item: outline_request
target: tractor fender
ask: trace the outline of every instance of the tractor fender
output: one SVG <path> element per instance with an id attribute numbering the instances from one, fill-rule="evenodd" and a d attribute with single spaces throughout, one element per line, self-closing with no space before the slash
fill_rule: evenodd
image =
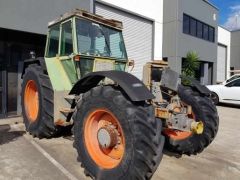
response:
<path id="1" fill-rule="evenodd" d="M 88 74 L 81 79 L 74 85 L 69 94 L 79 94 L 84 93 L 91 89 L 92 88 L 96 87 L 100 81 L 104 79 L 105 77 L 110 79 L 112 80 L 122 88 L 132 101 L 142 101 L 149 100 L 155 98 L 153 95 L 143 83 L 143 82 L 138 79 L 134 76 L 126 72 L 120 71 L 101 71 L 97 72 L 93 72 Z"/>
<path id="2" fill-rule="evenodd" d="M 22 72 L 21 78 L 22 78 L 25 72 L 25 70 L 29 65 L 33 64 L 37 64 L 41 66 L 44 71 L 44 73 L 47 72 L 46 64 L 45 63 L 45 59 L 42 57 L 37 57 L 39 58 L 29 59 L 24 60 Z"/>
<path id="3" fill-rule="evenodd" d="M 199 93 L 205 96 L 208 96 L 209 97 L 211 93 L 211 92 L 206 86 L 201 84 L 197 81 L 196 80 L 192 80 L 191 85 L 192 87 L 196 88 Z"/>
<path id="4" fill-rule="evenodd" d="M 205 96 L 209 96 L 208 97 L 210 96 L 211 92 L 205 85 L 199 84 L 201 83 L 196 80 L 192 78 L 187 78 L 190 82 L 190 86 L 194 88 L 201 94 Z M 186 77 L 185 78 L 186 80 Z"/>
<path id="5" fill-rule="evenodd" d="M 186 80 L 190 82 L 187 86 L 189 86 L 193 88 L 199 92 L 201 94 L 205 96 L 208 96 L 209 97 L 211 93 L 211 92 L 205 85 L 199 84 L 201 83 L 193 78 L 182 75 L 180 75 L 180 77 L 182 80 Z"/>

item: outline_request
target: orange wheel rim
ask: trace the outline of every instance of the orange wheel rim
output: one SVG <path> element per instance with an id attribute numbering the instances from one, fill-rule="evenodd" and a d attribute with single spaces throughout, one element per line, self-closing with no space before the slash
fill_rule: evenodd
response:
<path id="1" fill-rule="evenodd" d="M 30 122 L 35 122 L 37 118 L 39 110 L 39 98 L 38 91 L 36 83 L 32 80 L 29 80 L 26 85 L 26 86 L 24 94 L 24 103 L 26 114 Z"/>
<path id="2" fill-rule="evenodd" d="M 89 114 L 85 121 L 84 128 L 84 139 L 87 150 L 90 156 L 95 163 L 102 168 L 107 169 L 111 169 L 119 165 L 124 155 L 125 149 L 125 140 L 122 128 L 117 118 L 109 111 L 105 109 L 97 109 Z M 98 132 L 99 134 L 100 130 L 109 126 L 114 127 L 115 127 L 114 131 L 116 131 L 117 135 L 117 144 L 112 147 L 103 148 L 100 144 L 98 137 Z"/>
<path id="3" fill-rule="evenodd" d="M 192 132 L 186 132 L 177 130 L 169 129 L 165 129 L 164 131 L 164 135 L 165 133 L 170 139 L 177 140 L 182 140 L 187 138 L 191 136 L 192 134 Z"/>

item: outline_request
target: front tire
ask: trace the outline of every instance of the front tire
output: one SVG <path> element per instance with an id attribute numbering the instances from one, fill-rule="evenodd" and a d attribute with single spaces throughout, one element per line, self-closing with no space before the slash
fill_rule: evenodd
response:
<path id="1" fill-rule="evenodd" d="M 211 99 L 205 96 L 201 95 L 196 91 L 189 87 L 183 86 L 179 86 L 178 94 L 181 100 L 185 103 L 191 106 L 195 117 L 194 119 L 197 121 L 202 121 L 204 125 L 204 130 L 202 134 L 193 134 L 188 132 L 176 131 L 178 130 L 165 131 L 166 141 L 166 148 L 169 150 L 178 154 L 196 155 L 196 154 L 201 152 L 212 142 L 216 135 L 218 130 L 219 123 L 219 119 L 216 108 Z"/>
<path id="2" fill-rule="evenodd" d="M 215 92 L 211 92 L 211 98 L 212 100 L 215 105 L 219 104 L 219 97 Z"/>
<path id="3" fill-rule="evenodd" d="M 83 168 L 85 169 L 85 173 L 95 179 L 110 179 L 112 178 L 117 180 L 150 179 L 157 168 L 162 158 L 162 151 L 164 143 L 164 138 L 161 134 L 162 125 L 160 120 L 155 119 L 153 108 L 152 106 L 144 102 L 132 103 L 129 99 L 119 88 L 110 86 L 98 86 L 83 95 L 82 100 L 77 105 L 77 110 L 74 115 L 74 133 L 75 139 L 74 146 L 77 150 L 78 154 L 78 159 L 81 163 Z M 119 146 L 115 147 L 102 148 L 97 138 L 98 137 L 97 132 L 99 132 L 102 126 L 101 124 L 107 124 L 109 123 L 115 126 L 119 136 Z M 119 154 L 114 154 L 114 148 L 118 149 L 120 146 Z"/>
<path id="4" fill-rule="evenodd" d="M 21 101 L 23 118 L 25 126 L 27 131 L 35 137 L 42 138 L 49 138 L 53 136 L 57 132 L 57 128 L 54 126 L 53 113 L 53 91 L 51 83 L 48 75 L 44 74 L 43 69 L 38 64 L 33 64 L 28 66 L 23 77 L 21 97 Z"/>

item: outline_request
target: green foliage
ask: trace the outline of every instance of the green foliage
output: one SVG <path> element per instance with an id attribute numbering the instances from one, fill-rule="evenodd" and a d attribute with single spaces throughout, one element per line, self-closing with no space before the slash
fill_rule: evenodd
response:
<path id="1" fill-rule="evenodd" d="M 188 52 L 185 60 L 183 64 L 182 70 L 182 74 L 185 76 L 193 78 L 195 78 L 195 71 L 199 69 L 199 65 L 200 66 L 198 53 L 194 51 L 189 51 L 191 52 Z"/>
<path id="2" fill-rule="evenodd" d="M 195 78 L 196 76 L 196 70 L 198 70 L 200 65 L 198 53 L 194 51 L 189 51 L 187 54 L 186 58 L 183 62 L 182 73 L 183 76 L 191 78 Z M 184 85 L 188 85 L 191 83 L 188 80 L 184 79 L 183 78 L 182 82 Z"/>

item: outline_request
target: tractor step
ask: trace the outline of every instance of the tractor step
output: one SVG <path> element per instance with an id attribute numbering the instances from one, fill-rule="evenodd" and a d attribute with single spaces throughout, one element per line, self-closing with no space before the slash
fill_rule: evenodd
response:
<path id="1" fill-rule="evenodd" d="M 73 113 L 75 110 L 76 109 L 66 108 L 61 108 L 60 111 L 66 118 L 69 114 L 69 113 Z"/>
<path id="2" fill-rule="evenodd" d="M 71 104 L 75 101 L 76 101 L 81 97 L 77 95 L 68 95 L 64 97 L 65 100 L 70 104 Z"/>

